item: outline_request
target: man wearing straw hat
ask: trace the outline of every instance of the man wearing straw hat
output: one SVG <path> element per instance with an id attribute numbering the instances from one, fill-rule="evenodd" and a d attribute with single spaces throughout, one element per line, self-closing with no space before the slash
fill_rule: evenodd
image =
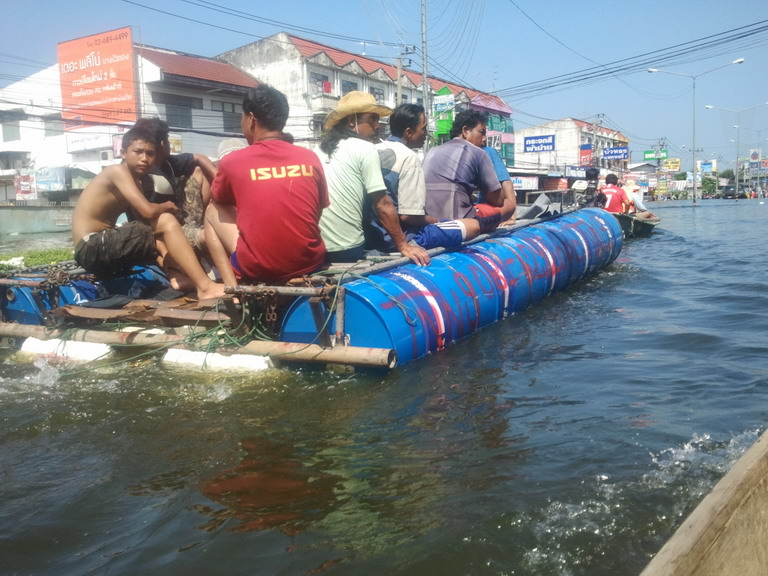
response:
<path id="1" fill-rule="evenodd" d="M 646 219 L 655 218 L 655 215 L 644 205 L 640 188 L 634 180 L 628 180 L 623 187 L 629 201 L 629 213 L 641 219 Z"/>
<path id="2" fill-rule="evenodd" d="M 368 201 L 377 219 L 388 232 L 397 250 L 418 265 L 429 265 L 430 258 L 423 248 L 409 244 L 400 226 L 397 211 L 386 190 L 378 154 L 373 143 L 378 140 L 380 117 L 391 115 L 392 109 L 377 103 L 373 95 L 353 90 L 342 97 L 337 108 L 328 115 L 324 124 L 325 134 L 321 142 L 318 153 L 324 165 L 328 186 L 330 205 L 322 214 L 320 225 L 327 252 L 326 261 L 330 263 L 356 262 L 364 257 L 364 241 L 363 222 L 369 219 L 365 214 L 365 206 Z"/>

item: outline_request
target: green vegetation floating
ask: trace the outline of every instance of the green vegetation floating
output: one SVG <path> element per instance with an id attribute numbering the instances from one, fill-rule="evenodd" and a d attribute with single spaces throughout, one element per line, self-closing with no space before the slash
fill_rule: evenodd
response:
<path id="1" fill-rule="evenodd" d="M 48 248 L 27 251 L 19 253 L 3 254 L 0 258 L 0 272 L 52 264 L 64 261 L 69 261 L 73 259 L 73 252 L 72 248 Z"/>

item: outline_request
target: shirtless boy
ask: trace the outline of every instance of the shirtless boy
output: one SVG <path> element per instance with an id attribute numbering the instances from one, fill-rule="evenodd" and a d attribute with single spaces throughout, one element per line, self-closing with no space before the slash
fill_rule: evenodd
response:
<path id="1" fill-rule="evenodd" d="M 152 135 L 145 130 L 134 128 L 124 134 L 122 143 L 123 163 L 107 167 L 91 181 L 82 193 L 73 212 L 73 241 L 75 245 L 75 261 L 89 272 L 103 274 L 146 261 L 156 255 L 156 241 L 162 241 L 173 255 L 185 274 L 193 283 L 200 300 L 223 296 L 224 286 L 213 282 L 202 269 L 175 216 L 178 209 L 172 201 L 154 205 L 145 198 L 140 188 L 139 177 L 148 172 L 155 158 L 155 142 Z M 129 222 L 117 228 L 116 223 L 119 216 L 131 207 L 145 222 Z"/>

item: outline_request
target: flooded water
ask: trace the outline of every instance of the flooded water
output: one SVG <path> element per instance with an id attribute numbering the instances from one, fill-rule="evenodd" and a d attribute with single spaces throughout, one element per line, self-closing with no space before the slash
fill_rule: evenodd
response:
<path id="1" fill-rule="evenodd" d="M 19 253 L 32 250 L 72 247 L 72 242 L 71 229 L 70 231 L 42 234 L 4 234 L 0 231 L 0 260 L 4 259 L 6 255 Z"/>
<path id="2" fill-rule="evenodd" d="M 438 354 L 381 375 L 282 370 L 251 374 L 189 372 L 148 359 L 92 369 L 0 352 L 0 574 L 369 575 L 637 575 L 683 519 L 757 437 L 768 420 L 768 258 L 765 247 L 768 206 L 752 201 L 665 202 L 651 207 L 663 220 L 652 238 L 627 242 L 618 260 L 594 278 L 531 309 L 488 328 Z"/>

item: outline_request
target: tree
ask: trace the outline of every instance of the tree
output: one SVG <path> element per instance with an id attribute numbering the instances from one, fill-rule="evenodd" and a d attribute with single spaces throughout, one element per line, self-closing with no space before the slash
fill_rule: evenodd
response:
<path id="1" fill-rule="evenodd" d="M 716 187 L 716 183 L 715 179 L 708 177 L 703 177 L 702 180 L 701 187 L 704 193 L 711 196 L 715 195 Z"/>
<path id="2" fill-rule="evenodd" d="M 674 175 L 673 179 L 676 181 L 680 181 L 687 180 L 688 177 L 687 172 L 679 172 Z"/>
<path id="3" fill-rule="evenodd" d="M 734 180 L 735 177 L 732 169 L 725 169 L 718 173 L 719 178 L 723 178 L 728 180 L 729 182 Z"/>

